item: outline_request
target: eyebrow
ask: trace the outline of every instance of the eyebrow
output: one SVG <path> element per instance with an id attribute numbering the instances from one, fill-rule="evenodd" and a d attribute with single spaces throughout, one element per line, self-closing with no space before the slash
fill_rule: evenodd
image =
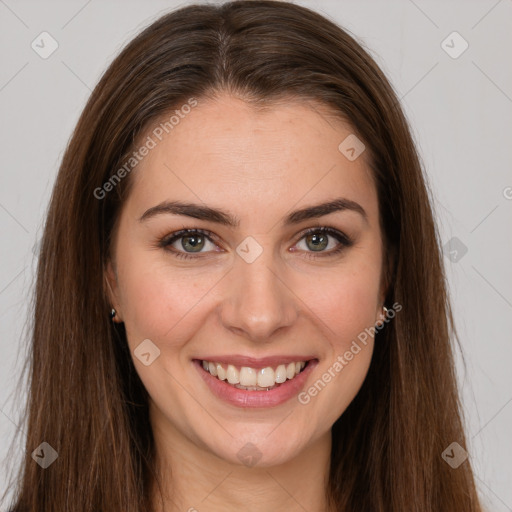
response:
<path id="1" fill-rule="evenodd" d="M 140 222 L 145 221 L 158 215 L 165 214 L 181 215 L 216 223 L 230 227 L 238 227 L 241 221 L 235 216 L 223 210 L 193 203 L 187 203 L 179 201 L 165 201 L 157 205 L 146 210 L 139 219 Z M 303 221 L 324 216 L 339 211 L 353 211 L 359 214 L 368 222 L 367 215 L 363 207 L 356 202 L 345 198 L 339 198 L 334 200 L 294 211 L 286 216 L 283 222 L 284 226 L 294 225 Z"/>

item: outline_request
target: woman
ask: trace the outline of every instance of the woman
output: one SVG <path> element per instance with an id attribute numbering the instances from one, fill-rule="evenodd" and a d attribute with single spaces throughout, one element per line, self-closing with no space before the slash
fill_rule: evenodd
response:
<path id="1" fill-rule="evenodd" d="M 26 448 L 14 511 L 212 511 L 280 509 L 318 511 L 480 511 L 464 435 L 450 341 L 452 323 L 435 225 L 419 160 L 396 95 L 374 61 L 350 35 L 317 13 L 286 2 L 245 1 L 186 7 L 160 18 L 133 40 L 113 62 L 90 97 L 66 151 L 54 189 L 41 248 L 37 280 Z"/>

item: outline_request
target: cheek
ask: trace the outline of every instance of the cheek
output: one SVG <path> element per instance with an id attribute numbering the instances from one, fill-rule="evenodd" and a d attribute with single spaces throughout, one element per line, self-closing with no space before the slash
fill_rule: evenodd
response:
<path id="1" fill-rule="evenodd" d="M 192 268 L 177 268 L 172 256 L 155 256 L 155 252 L 160 249 L 144 250 L 131 249 L 119 262 L 119 273 L 122 278 L 121 295 L 124 320 L 128 338 L 130 345 L 136 345 L 138 340 L 149 338 L 161 343 L 164 339 L 166 345 L 180 345 L 179 334 L 185 324 L 201 310 L 201 302 L 206 293 L 215 286 L 222 274 L 214 270 L 202 273 Z"/>
<path id="2" fill-rule="evenodd" d="M 330 347 L 325 352 L 325 358 L 318 370 L 316 381 L 299 396 L 299 403 L 306 405 L 313 416 L 321 417 L 325 424 L 332 425 L 345 410 L 357 394 L 366 377 L 373 353 L 373 338 L 379 301 L 380 268 L 377 260 L 371 262 L 362 258 L 330 274 L 329 278 L 317 279 L 314 284 L 303 285 L 301 296 L 311 297 L 307 307 L 322 321 L 316 324 L 322 329 L 323 342 Z"/>
<path id="3" fill-rule="evenodd" d="M 332 346 L 341 349 L 363 330 L 376 324 L 376 313 L 379 308 L 380 276 L 380 266 L 378 261 L 367 262 L 362 259 L 340 265 L 340 267 L 322 275 L 318 274 L 312 279 L 303 279 L 301 276 L 295 284 L 299 296 L 304 299 L 305 305 L 320 319 Z"/>
<path id="4" fill-rule="evenodd" d="M 329 347 L 325 358 L 319 366 L 314 379 L 298 394 L 298 400 L 311 422 L 316 423 L 316 428 L 320 433 L 331 427 L 344 412 L 357 395 L 367 375 L 373 352 L 374 342 L 372 329 L 374 325 L 373 316 L 374 312 L 375 296 L 368 293 L 368 289 L 353 287 L 344 292 L 330 295 L 332 299 L 337 299 L 337 303 L 332 301 L 329 309 L 325 310 L 324 320 L 328 325 L 327 333 Z"/>
<path id="5" fill-rule="evenodd" d="M 332 333 L 336 333 L 337 337 L 333 344 L 341 350 L 349 342 L 356 337 L 365 329 L 375 324 L 375 313 L 377 305 L 378 286 L 375 282 L 353 276 L 341 278 L 337 287 L 333 286 L 328 290 L 324 299 L 325 303 L 325 320 Z"/>

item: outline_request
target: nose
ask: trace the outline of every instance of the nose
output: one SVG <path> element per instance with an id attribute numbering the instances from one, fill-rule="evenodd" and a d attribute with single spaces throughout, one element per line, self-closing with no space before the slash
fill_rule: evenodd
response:
<path id="1" fill-rule="evenodd" d="M 298 299 L 287 282 L 283 268 L 272 261 L 273 256 L 270 248 L 266 247 L 258 258 L 250 264 L 237 256 L 229 279 L 229 283 L 225 290 L 225 297 L 222 302 L 220 315 L 221 321 L 225 328 L 254 342 L 262 343 L 271 342 L 275 339 L 275 333 L 284 331 L 295 323 L 299 309 Z"/>

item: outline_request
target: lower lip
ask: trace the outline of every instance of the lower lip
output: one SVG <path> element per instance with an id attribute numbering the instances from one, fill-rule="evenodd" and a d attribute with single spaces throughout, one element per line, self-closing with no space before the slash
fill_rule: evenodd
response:
<path id="1" fill-rule="evenodd" d="M 308 362 L 303 371 L 292 379 L 285 382 L 273 389 L 260 391 L 249 391 L 236 388 L 228 383 L 213 376 L 202 367 L 202 362 L 198 360 L 194 360 L 193 362 L 202 377 L 214 395 L 227 402 L 238 407 L 249 408 L 257 408 L 277 406 L 286 402 L 298 394 L 303 387 L 309 375 L 319 362 L 316 359 Z"/>

